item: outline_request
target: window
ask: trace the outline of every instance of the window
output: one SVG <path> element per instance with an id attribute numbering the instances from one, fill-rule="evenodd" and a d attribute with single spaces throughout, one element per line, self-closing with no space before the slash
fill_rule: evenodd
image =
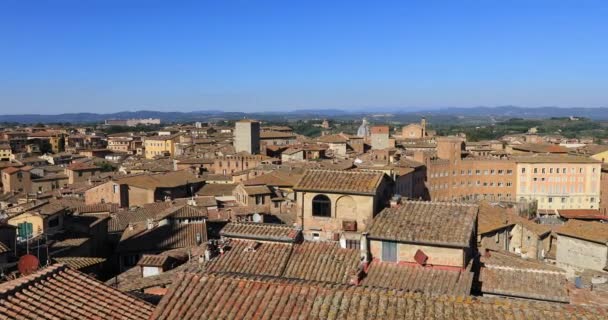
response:
<path id="1" fill-rule="evenodd" d="M 534 174 L 538 173 L 538 169 L 536 168 L 535 167 L 533 172 L 536 173 Z"/>
<path id="2" fill-rule="evenodd" d="M 312 203 L 312 216 L 327 217 L 331 217 L 331 202 L 329 198 L 327 196 L 323 195 L 318 195 L 313 198 Z"/>
<path id="3" fill-rule="evenodd" d="M 526 168 L 522 168 L 521 173 L 524 174 L 526 173 Z M 499 170 L 499 174 L 502 174 L 502 170 Z"/>
<path id="4" fill-rule="evenodd" d="M 513 174 L 512 173 L 512 169 L 511 171 L 510 169 L 505 172 L 509 175 Z"/>
<path id="5" fill-rule="evenodd" d="M 348 240 L 347 238 L 346 243 L 346 248 L 351 249 L 361 250 L 360 249 L 360 240 Z"/>
<path id="6" fill-rule="evenodd" d="M 542 168 L 541 171 L 543 175 L 545 172 L 545 168 Z"/>
<path id="7" fill-rule="evenodd" d="M 397 243 L 395 242 L 382 241 L 382 261 L 392 262 L 396 262 L 397 260 Z"/>
<path id="8" fill-rule="evenodd" d="M 78 174 L 79 177 L 82 177 L 83 174 L 82 171 L 79 171 Z"/>
<path id="9" fill-rule="evenodd" d="M 549 203 L 552 203 L 552 199 L 553 201 L 552 197 L 549 197 L 548 200 Z"/>

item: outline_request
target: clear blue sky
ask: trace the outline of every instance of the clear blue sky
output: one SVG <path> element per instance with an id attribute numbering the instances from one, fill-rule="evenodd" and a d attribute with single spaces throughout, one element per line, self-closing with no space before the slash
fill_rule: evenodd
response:
<path id="1" fill-rule="evenodd" d="M 475 1 L 309 1 L 217 0 L 212 1 L 52 0 L 43 1 L 1 0 L 0 5 L 0 114 L 16 113 L 107 112 L 144 109 L 185 111 L 210 109 L 251 111 L 288 110 L 299 108 L 340 108 L 476 106 L 480 105 L 559 106 L 608 106 L 608 1 L 479 0 Z"/>

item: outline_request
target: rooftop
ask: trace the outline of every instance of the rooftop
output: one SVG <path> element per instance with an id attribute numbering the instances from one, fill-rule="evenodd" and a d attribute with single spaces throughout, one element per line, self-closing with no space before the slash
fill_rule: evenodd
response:
<path id="1" fill-rule="evenodd" d="M 311 169 L 306 171 L 304 175 L 294 187 L 295 190 L 302 191 L 312 191 L 336 193 L 347 193 L 358 194 L 375 195 L 384 177 L 384 173 L 371 171 L 355 171 L 327 170 Z"/>
<path id="2" fill-rule="evenodd" d="M 370 239 L 379 239 L 405 242 L 464 247 L 468 248 L 477 217 L 478 206 L 474 205 L 442 202 L 407 201 L 397 207 L 384 209 L 374 219 L 368 230 Z"/>
<path id="3" fill-rule="evenodd" d="M 236 319 L 254 317 L 273 319 L 431 319 L 544 319 L 550 320 L 583 318 L 588 319 L 605 319 L 608 315 L 608 308 L 587 307 L 515 300 L 448 296 L 430 297 L 392 289 L 364 288 L 355 286 L 328 284 L 310 281 L 279 279 L 268 277 L 250 277 L 230 275 L 205 275 L 181 273 L 157 307 L 150 319 L 223 318 L 232 318 Z M 191 302 L 192 297 L 196 297 L 196 303 Z"/>
<path id="4" fill-rule="evenodd" d="M 299 230 L 294 227 L 285 225 L 264 223 L 236 222 L 229 222 L 220 232 L 221 236 L 232 238 L 239 238 L 251 240 L 260 240 L 284 242 L 292 243 L 297 241 L 301 234 Z"/>
<path id="5" fill-rule="evenodd" d="M 154 309 L 152 305 L 112 288 L 62 264 L 55 264 L 23 277 L 0 284 L 0 317 L 6 319 L 148 319 Z"/>
<path id="6" fill-rule="evenodd" d="M 556 229 L 556 233 L 558 234 L 599 243 L 602 244 L 608 244 L 608 224 L 597 222 L 590 222 L 575 220 L 569 220 L 563 225 Z"/>
<path id="7" fill-rule="evenodd" d="M 367 276 L 362 280 L 361 285 L 365 286 L 382 288 L 397 289 L 412 292 L 417 292 L 432 295 L 442 295 L 444 294 L 465 296 L 470 295 L 473 278 L 473 273 L 468 271 L 444 270 L 419 266 L 403 265 L 377 261 L 373 261 L 370 266 L 367 272 Z"/>

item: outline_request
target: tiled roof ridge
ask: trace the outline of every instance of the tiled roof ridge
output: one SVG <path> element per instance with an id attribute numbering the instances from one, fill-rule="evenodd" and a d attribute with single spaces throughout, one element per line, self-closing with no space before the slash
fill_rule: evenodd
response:
<path id="1" fill-rule="evenodd" d="M 234 221 L 236 222 L 231 222 L 232 225 L 236 225 L 236 226 L 240 225 L 247 226 L 251 226 L 268 227 L 286 229 L 296 229 L 296 227 L 284 224 L 273 223 L 269 223 L 249 222 L 238 222 Z"/>
<path id="2" fill-rule="evenodd" d="M 523 268 L 507 266 L 504 266 L 496 264 L 488 263 L 484 263 L 484 267 L 490 269 L 495 269 L 508 271 L 527 272 L 534 273 L 555 274 L 566 274 L 566 272 L 564 271 L 548 270 L 544 269 L 532 268 Z"/>
<path id="3" fill-rule="evenodd" d="M 470 295 L 438 294 L 430 296 L 420 292 L 403 289 L 388 288 L 372 286 L 367 286 L 344 284 L 314 280 L 307 280 L 295 278 L 287 278 L 282 276 L 264 275 L 253 275 L 244 273 L 230 272 L 205 271 L 204 273 L 190 271 L 186 270 L 177 273 L 176 280 L 182 277 L 193 277 L 194 282 L 200 282 L 204 280 L 212 280 L 221 279 L 222 282 L 250 282 L 263 286 L 271 284 L 275 284 L 285 286 L 296 286 L 302 289 L 309 287 L 314 287 L 319 290 L 325 291 L 332 290 L 339 290 L 348 291 L 357 294 L 376 293 L 389 295 L 393 297 L 401 297 L 417 299 L 433 300 L 439 302 L 452 302 L 466 304 L 477 304 L 496 307 L 502 306 L 516 308 L 520 309 L 532 307 L 536 307 L 546 311 L 550 311 L 554 308 L 570 308 L 558 303 L 542 301 L 506 299 L 494 297 L 472 296 Z M 605 310 L 601 307 L 577 305 L 571 307 L 573 312 L 576 309 L 599 310 Z"/>
<path id="4" fill-rule="evenodd" d="M 67 265 L 60 263 L 51 265 L 38 270 L 32 274 L 18 278 L 17 279 L 0 284 L 0 299 L 3 299 L 15 292 L 16 292 L 27 287 L 31 284 L 47 278 L 51 277 L 64 270 L 69 269 Z"/>
<path id="5" fill-rule="evenodd" d="M 474 203 L 453 202 L 451 201 L 434 201 L 414 200 L 408 200 L 404 202 L 404 204 L 411 203 L 418 204 L 433 205 L 445 205 L 461 207 L 479 207 L 479 205 Z"/>

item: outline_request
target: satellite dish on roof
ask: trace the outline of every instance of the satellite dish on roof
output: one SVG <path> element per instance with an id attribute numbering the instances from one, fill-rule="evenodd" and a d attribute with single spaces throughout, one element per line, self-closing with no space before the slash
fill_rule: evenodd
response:
<path id="1" fill-rule="evenodd" d="M 254 213 L 252 217 L 253 222 L 258 223 L 264 222 L 263 221 L 263 216 L 258 213 Z"/>
<path id="2" fill-rule="evenodd" d="M 19 260 L 18 265 L 18 269 L 21 275 L 28 275 L 38 270 L 39 265 L 39 261 L 37 257 L 33 255 L 29 254 L 22 256 Z"/>

